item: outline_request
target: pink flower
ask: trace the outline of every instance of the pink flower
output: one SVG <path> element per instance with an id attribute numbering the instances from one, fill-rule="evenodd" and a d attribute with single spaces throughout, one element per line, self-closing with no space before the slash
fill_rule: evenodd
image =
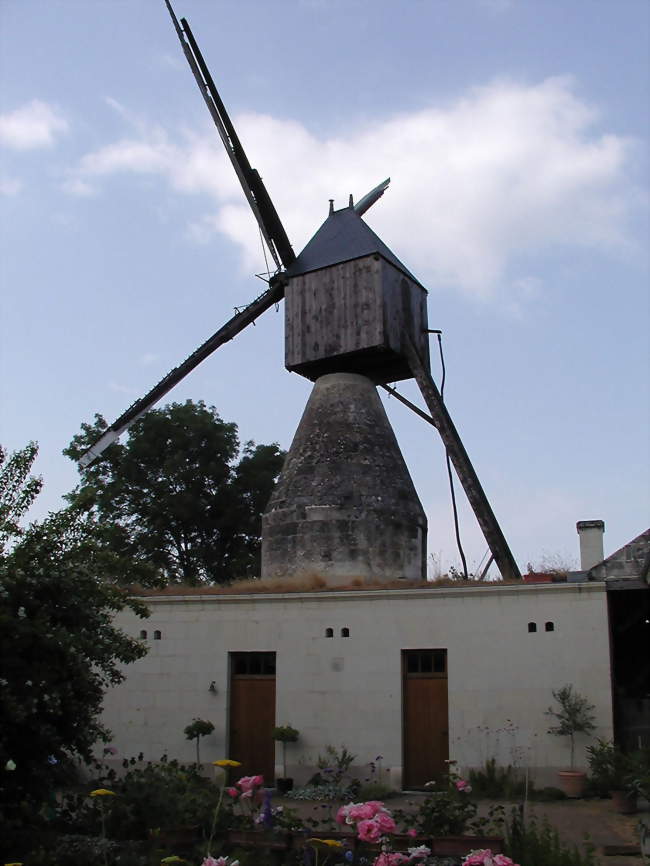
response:
<path id="1" fill-rule="evenodd" d="M 472 789 L 470 784 L 465 780 L 459 779 L 454 783 L 458 791 L 466 793 L 470 793 Z"/>
<path id="2" fill-rule="evenodd" d="M 234 787 L 229 787 L 225 789 L 226 792 L 231 798 L 236 799 L 239 795 L 240 792 Z"/>
<path id="3" fill-rule="evenodd" d="M 422 858 L 423 859 L 427 857 L 431 854 L 431 849 L 424 845 L 416 847 L 412 847 L 408 849 L 411 861 Z"/>
<path id="4" fill-rule="evenodd" d="M 391 816 L 391 815 L 385 812 L 378 812 L 373 819 L 379 827 L 382 833 L 394 833 L 396 830 L 395 822 Z"/>
<path id="5" fill-rule="evenodd" d="M 345 824 L 348 816 L 348 810 L 349 810 L 351 803 L 346 806 L 341 806 L 338 810 L 336 814 L 335 819 L 336 823 L 341 824 Z"/>
<path id="6" fill-rule="evenodd" d="M 363 820 L 358 823 L 357 828 L 358 835 L 360 840 L 370 842 L 374 842 L 378 841 L 382 834 L 382 830 L 378 823 L 374 820 Z"/>
<path id="7" fill-rule="evenodd" d="M 251 791 L 256 787 L 262 786 L 264 782 L 263 776 L 259 775 L 254 776 L 241 777 L 236 783 L 244 793 Z"/>
<path id="8" fill-rule="evenodd" d="M 367 820 L 371 819 L 378 813 L 371 803 L 361 803 L 352 805 L 348 810 L 347 817 L 354 821 Z"/>
<path id="9" fill-rule="evenodd" d="M 397 852 L 395 853 L 383 853 L 378 856 L 372 866 L 400 866 L 409 863 L 409 858 L 401 853 Z"/>
<path id="10" fill-rule="evenodd" d="M 240 800 L 241 799 L 253 798 L 252 797 L 254 792 L 250 789 L 242 792 Z"/>
<path id="11" fill-rule="evenodd" d="M 414 828 L 409 828 L 407 831 L 407 835 L 412 838 L 415 838 L 417 835 L 417 830 Z"/>
<path id="12" fill-rule="evenodd" d="M 466 857 L 463 861 L 463 866 L 518 866 L 508 856 L 501 854 L 493 854 L 490 849 L 481 849 L 472 851 Z"/>

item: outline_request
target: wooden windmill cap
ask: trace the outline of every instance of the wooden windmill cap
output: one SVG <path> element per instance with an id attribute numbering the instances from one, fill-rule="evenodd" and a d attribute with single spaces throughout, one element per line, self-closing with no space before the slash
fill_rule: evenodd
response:
<path id="1" fill-rule="evenodd" d="M 338 264 L 374 254 L 379 254 L 409 278 L 423 288 L 419 280 L 415 277 L 351 207 L 347 207 L 331 213 L 295 260 L 286 270 L 286 275 L 291 278 Z"/>

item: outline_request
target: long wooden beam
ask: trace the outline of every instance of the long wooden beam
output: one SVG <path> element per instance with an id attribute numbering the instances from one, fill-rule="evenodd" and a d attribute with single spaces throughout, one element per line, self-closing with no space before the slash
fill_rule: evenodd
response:
<path id="1" fill-rule="evenodd" d="M 404 342 L 409 365 L 431 415 L 433 422 L 437 428 L 463 488 L 499 570 L 504 579 L 521 579 L 521 574 L 458 433 L 439 392 L 429 372 L 425 367 L 410 337 L 405 335 Z"/>

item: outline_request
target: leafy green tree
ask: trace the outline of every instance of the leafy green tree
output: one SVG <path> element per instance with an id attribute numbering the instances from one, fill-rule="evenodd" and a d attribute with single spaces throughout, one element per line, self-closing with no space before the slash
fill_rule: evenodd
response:
<path id="1" fill-rule="evenodd" d="M 107 553 L 98 539 L 95 518 L 71 506 L 20 532 L 15 525 L 8 551 L 0 553 L 0 824 L 15 825 L 22 809 L 34 815 L 34 804 L 45 802 L 62 767 L 75 757 L 90 761 L 93 744 L 109 737 L 99 719 L 105 689 L 123 680 L 122 666 L 146 654 L 142 644 L 113 626 L 114 614 L 128 606 L 141 616 L 149 615 L 141 603 L 128 597 L 115 581 L 116 568 L 125 564 Z M 31 460 L 23 451 L 9 459 L 9 464 L 22 468 L 0 477 L 0 501 L 19 503 L 18 509 L 9 509 L 10 521 L 5 520 L 4 528 L 31 504 L 39 486 L 31 483 L 29 473 L 36 450 L 30 446 Z"/>
<path id="2" fill-rule="evenodd" d="M 42 478 L 29 475 L 38 451 L 38 447 L 35 442 L 31 442 L 24 448 L 14 452 L 8 456 L 5 450 L 0 445 L 0 551 L 4 550 L 8 540 L 22 534 L 19 523 L 34 499 L 42 488 Z"/>
<path id="3" fill-rule="evenodd" d="M 257 445 L 248 441 L 240 451 L 236 424 L 222 421 L 214 407 L 189 401 L 150 411 L 130 428 L 127 443 L 113 443 L 96 462 L 81 471 L 81 483 L 68 499 L 93 513 L 106 528 L 109 549 L 153 566 L 165 581 L 191 584 L 228 582 L 237 578 L 259 574 L 261 518 L 285 458 L 277 445 Z M 105 420 L 97 414 L 94 424 L 86 424 L 63 453 L 76 461 L 107 427 Z"/>

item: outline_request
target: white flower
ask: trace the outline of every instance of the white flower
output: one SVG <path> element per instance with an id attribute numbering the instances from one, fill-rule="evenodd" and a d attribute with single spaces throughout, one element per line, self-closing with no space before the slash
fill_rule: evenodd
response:
<path id="1" fill-rule="evenodd" d="M 408 850 L 411 859 L 424 858 L 428 857 L 431 853 L 431 850 L 425 845 L 414 847 L 409 847 Z"/>

